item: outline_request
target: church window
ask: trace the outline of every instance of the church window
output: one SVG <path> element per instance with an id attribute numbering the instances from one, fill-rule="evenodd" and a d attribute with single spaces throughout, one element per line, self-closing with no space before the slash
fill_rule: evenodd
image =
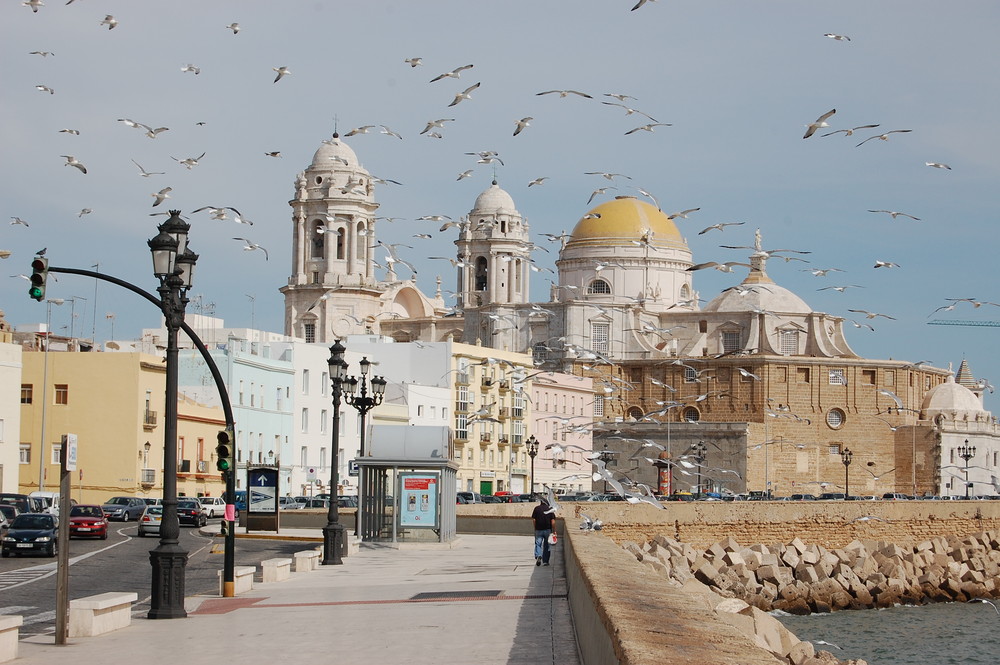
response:
<path id="1" fill-rule="evenodd" d="M 847 383 L 844 369 L 829 369 L 829 385 L 846 385 Z"/>
<path id="2" fill-rule="evenodd" d="M 602 279 L 595 279 L 589 284 L 587 292 L 589 294 L 611 294 L 611 288 L 608 282 Z"/>
<path id="3" fill-rule="evenodd" d="M 685 367 L 684 374 L 684 381 L 687 383 L 693 383 L 698 381 L 698 375 L 697 370 L 691 367 Z"/>
<path id="4" fill-rule="evenodd" d="M 797 330 L 784 330 L 779 332 L 780 352 L 783 355 L 794 355 L 798 353 L 799 342 Z"/>
<path id="5" fill-rule="evenodd" d="M 593 404 L 593 413 L 594 417 L 604 417 L 604 401 L 603 397 L 598 396 L 595 400 Z"/>
<path id="6" fill-rule="evenodd" d="M 722 349 L 723 353 L 733 353 L 739 350 L 740 344 L 740 331 L 722 331 Z"/>
<path id="7" fill-rule="evenodd" d="M 344 259 L 345 255 L 345 234 L 343 229 L 338 229 L 336 236 L 336 259 Z"/>
<path id="8" fill-rule="evenodd" d="M 844 411 L 835 408 L 827 412 L 826 421 L 829 427 L 836 429 L 840 428 L 844 424 L 846 417 Z"/>
<path id="9" fill-rule="evenodd" d="M 690 287 L 686 284 L 682 284 L 680 291 L 680 299 L 685 300 L 690 298 Z"/>
<path id="10" fill-rule="evenodd" d="M 306 343 L 313 343 L 316 341 L 315 336 L 315 323 L 304 323 L 304 336 Z"/>
<path id="11" fill-rule="evenodd" d="M 522 272 L 523 268 L 521 259 L 514 260 L 514 289 L 515 293 L 520 293 L 522 289 L 521 280 L 522 282 Z"/>
<path id="12" fill-rule="evenodd" d="M 317 185 L 322 184 L 323 180 L 324 179 L 320 176 L 316 176 L 315 181 Z"/>
<path id="13" fill-rule="evenodd" d="M 315 284 L 320 284 L 319 273 L 318 271 L 314 271 L 310 274 L 312 275 L 312 283 Z"/>
<path id="14" fill-rule="evenodd" d="M 644 413 L 640 408 L 636 407 L 630 407 L 628 410 L 627 417 L 633 420 L 638 421 L 643 417 Z"/>
<path id="15" fill-rule="evenodd" d="M 536 363 L 543 363 L 548 360 L 547 348 L 544 343 L 538 342 L 533 347 L 533 361 Z"/>
<path id="16" fill-rule="evenodd" d="M 699 323 L 699 333 L 707 333 L 708 324 L 707 320 L 700 320 Z"/>
<path id="17" fill-rule="evenodd" d="M 688 407 L 683 411 L 682 418 L 687 422 L 698 422 L 700 419 L 700 413 L 697 408 L 693 407 Z"/>
<path id="18" fill-rule="evenodd" d="M 358 240 L 356 244 L 356 259 L 365 259 L 365 250 L 367 243 L 363 240 L 365 237 L 365 227 L 364 223 L 358 223 L 357 228 L 357 234 Z"/>
<path id="19" fill-rule="evenodd" d="M 475 270 L 475 285 L 474 290 L 479 291 L 487 291 L 488 265 L 486 257 L 480 257 L 476 259 Z"/>
<path id="20" fill-rule="evenodd" d="M 597 353 L 606 354 L 609 352 L 609 345 L 610 323 L 591 323 L 591 350 Z"/>
<path id="21" fill-rule="evenodd" d="M 311 236 L 310 240 L 311 254 L 311 258 L 316 259 L 320 259 L 324 257 L 325 249 L 325 234 L 326 230 L 325 223 L 321 220 L 314 220 L 311 226 Z"/>

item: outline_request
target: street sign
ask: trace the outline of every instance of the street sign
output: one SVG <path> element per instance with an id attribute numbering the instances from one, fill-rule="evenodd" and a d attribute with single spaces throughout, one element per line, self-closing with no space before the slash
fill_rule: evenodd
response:
<path id="1" fill-rule="evenodd" d="M 277 511 L 278 478 L 277 469 L 269 467 L 248 469 L 248 513 L 273 513 Z"/>
<path id="2" fill-rule="evenodd" d="M 77 435 L 73 434 L 66 434 L 62 436 L 62 449 L 65 456 L 66 464 L 65 469 L 69 471 L 75 471 L 77 468 Z"/>
<path id="3" fill-rule="evenodd" d="M 317 477 L 317 471 L 315 467 L 308 467 L 307 470 L 307 482 L 314 482 Z"/>
<path id="4" fill-rule="evenodd" d="M 359 463 L 355 460 L 349 460 L 348 465 L 349 463 L 348 470 L 349 476 L 359 476 Z"/>

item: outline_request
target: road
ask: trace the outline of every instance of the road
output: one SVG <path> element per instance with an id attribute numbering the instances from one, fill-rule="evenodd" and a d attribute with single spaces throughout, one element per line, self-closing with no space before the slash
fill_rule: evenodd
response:
<path id="1" fill-rule="evenodd" d="M 151 568 L 148 553 L 158 545 L 158 538 L 138 538 L 135 522 L 126 523 L 112 522 L 108 540 L 72 539 L 69 544 L 69 598 L 74 599 L 106 592 L 137 592 L 139 601 L 133 606 L 135 616 L 144 616 L 148 613 L 151 588 Z M 56 560 L 45 557 L 25 556 L 0 559 L 0 615 L 23 615 L 24 623 L 20 631 L 20 639 L 55 633 Z M 223 567 L 223 538 L 202 536 L 196 528 L 181 526 L 180 543 L 189 553 L 185 576 L 185 595 L 218 594 L 218 573 Z M 301 542 L 239 538 L 236 542 L 236 565 L 258 565 L 261 560 L 279 556 L 290 557 L 294 552 L 307 549 L 308 545 Z"/>

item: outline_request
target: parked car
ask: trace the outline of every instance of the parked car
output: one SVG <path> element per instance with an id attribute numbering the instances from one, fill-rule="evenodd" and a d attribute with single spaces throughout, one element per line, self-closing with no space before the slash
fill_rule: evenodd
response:
<path id="1" fill-rule="evenodd" d="M 25 494 L 13 493 L 0 493 L 0 504 L 7 504 L 15 506 L 20 513 L 40 513 L 44 512 L 44 502 L 38 499 Z"/>
<path id="2" fill-rule="evenodd" d="M 302 506 L 302 508 L 307 509 L 329 509 L 329 500 L 325 498 L 314 497 L 307 500 Z"/>
<path id="3" fill-rule="evenodd" d="M 76 505 L 71 508 L 69 516 L 69 537 L 96 537 L 102 539 L 108 539 L 108 523 L 102 508 L 98 505 Z"/>
<path id="4" fill-rule="evenodd" d="M 144 497 L 143 500 L 146 505 L 151 505 L 158 506 L 162 505 L 162 499 L 160 498 L 148 497 Z"/>
<path id="5" fill-rule="evenodd" d="M 225 500 L 221 497 L 200 497 L 198 500 L 209 518 L 222 517 L 225 513 L 225 509 L 226 505 Z"/>
<path id="6" fill-rule="evenodd" d="M 507 496 L 486 495 L 482 495 L 482 503 L 507 503 Z"/>
<path id="7" fill-rule="evenodd" d="M 17 516 L 10 525 L 0 544 L 0 555 L 7 558 L 12 554 L 18 554 L 38 552 L 53 558 L 58 554 L 57 529 L 58 521 L 54 515 L 42 513 L 25 513 Z"/>
<path id="8" fill-rule="evenodd" d="M 304 506 L 299 503 L 296 498 L 287 496 L 283 496 L 278 498 L 279 508 L 281 510 L 300 509 Z"/>
<path id="9" fill-rule="evenodd" d="M 126 522 L 139 518 L 145 508 L 146 504 L 142 498 L 125 496 L 117 496 L 108 500 L 101 506 L 108 520 Z"/>
<path id="10" fill-rule="evenodd" d="M 460 494 L 456 494 L 456 504 L 468 504 L 468 500 Z"/>
<path id="11" fill-rule="evenodd" d="M 144 537 L 150 534 L 159 535 L 163 509 L 162 505 L 147 505 L 138 523 L 138 537 Z"/>
<path id="12" fill-rule="evenodd" d="M 177 506 L 177 513 L 179 524 L 183 525 L 186 524 L 197 527 L 206 526 L 208 519 L 207 514 L 200 502 L 194 499 L 179 499 Z"/>
<path id="13" fill-rule="evenodd" d="M 825 492 L 820 494 L 819 500 L 845 500 L 845 494 L 837 492 Z"/>
<path id="14" fill-rule="evenodd" d="M 0 503 L 0 515 L 2 515 L 6 518 L 7 522 L 11 522 L 21 511 L 18 510 L 16 506 L 5 504 Z"/>
<path id="15" fill-rule="evenodd" d="M 355 495 L 338 495 L 338 508 L 359 508 L 359 498 Z"/>
<path id="16" fill-rule="evenodd" d="M 457 492 L 457 496 L 461 496 L 465 498 L 467 503 L 473 504 L 474 503 L 484 503 L 482 495 L 478 493 L 467 491 Z"/>
<path id="17" fill-rule="evenodd" d="M 901 493 L 890 493 L 892 492 L 883 494 L 882 499 L 885 500 L 909 500 L 909 496 L 905 494 Z"/>
<path id="18" fill-rule="evenodd" d="M 789 498 L 790 501 L 813 501 L 817 500 L 816 496 L 811 494 L 792 494 Z"/>
<path id="19" fill-rule="evenodd" d="M 6 534 L 11 520 L 8 520 L 4 512 L 0 512 L 0 539 Z"/>

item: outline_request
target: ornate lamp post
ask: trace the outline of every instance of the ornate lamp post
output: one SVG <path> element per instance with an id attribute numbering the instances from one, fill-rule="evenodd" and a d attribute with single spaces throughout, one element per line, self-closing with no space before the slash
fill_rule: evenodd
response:
<path id="1" fill-rule="evenodd" d="M 341 556 L 344 540 L 344 528 L 339 522 L 339 503 L 338 498 L 339 476 L 339 445 L 340 407 L 347 364 L 344 360 L 345 347 L 341 343 L 338 339 L 330 348 L 331 355 L 328 362 L 333 407 L 330 494 L 327 525 L 323 527 L 324 551 L 322 565 L 339 565 L 343 564 Z"/>
<path id="2" fill-rule="evenodd" d="M 361 377 L 350 376 L 344 379 L 344 400 L 360 413 L 360 453 L 363 458 L 371 455 L 366 445 L 366 415 L 373 408 L 382 403 L 387 380 L 380 376 L 373 376 L 370 381 L 372 394 L 368 394 L 368 375 L 372 363 L 364 356 L 359 363 Z M 378 492 L 379 496 L 374 496 L 377 489 L 365 479 L 366 470 L 362 470 L 360 478 L 360 497 L 356 532 L 364 538 L 373 536 L 378 527 L 371 521 L 374 515 L 384 510 L 384 492 Z M 357 392 L 360 384 L 360 393 Z"/>
<path id="3" fill-rule="evenodd" d="M 969 442 L 967 438 L 962 446 L 958 446 L 958 456 L 962 458 L 965 462 L 965 499 L 968 500 L 970 496 L 969 469 L 969 460 L 976 455 L 976 446 L 968 446 Z"/>
<path id="4" fill-rule="evenodd" d="M 698 478 L 697 493 L 700 497 L 702 493 L 702 469 L 707 451 L 707 447 L 703 441 L 700 441 L 693 445 L 693 450 L 698 466 Z"/>
<path id="5" fill-rule="evenodd" d="M 527 452 L 531 460 L 530 473 L 530 486 L 529 493 L 534 493 L 535 489 L 534 476 L 534 467 L 535 459 L 538 453 L 539 447 L 539 443 L 533 434 L 526 440 Z"/>
<path id="6" fill-rule="evenodd" d="M 178 333 L 184 322 L 188 291 L 191 287 L 195 263 L 198 257 L 187 246 L 189 225 L 180 218 L 180 211 L 170 211 L 170 217 L 158 228 L 160 233 L 148 242 L 153 261 L 153 271 L 159 282 L 160 305 L 167 331 L 164 426 L 163 507 L 159 546 L 150 552 L 152 571 L 151 607 L 147 616 L 151 619 L 183 618 L 187 616 L 184 606 L 184 588 L 187 553 L 179 544 L 179 523 L 177 513 L 177 412 L 178 386 Z"/>
<path id="7" fill-rule="evenodd" d="M 606 467 L 614 464 L 617 458 L 618 452 L 616 451 L 609 450 L 606 441 L 603 445 L 602 449 L 598 454 L 598 458 L 604 463 Z M 603 484 L 603 494 L 607 494 L 607 480 L 605 477 Z"/>
<path id="8" fill-rule="evenodd" d="M 849 448 L 844 448 L 841 454 L 842 462 L 845 467 L 845 502 L 849 494 L 849 468 L 852 462 L 853 454 Z"/>

